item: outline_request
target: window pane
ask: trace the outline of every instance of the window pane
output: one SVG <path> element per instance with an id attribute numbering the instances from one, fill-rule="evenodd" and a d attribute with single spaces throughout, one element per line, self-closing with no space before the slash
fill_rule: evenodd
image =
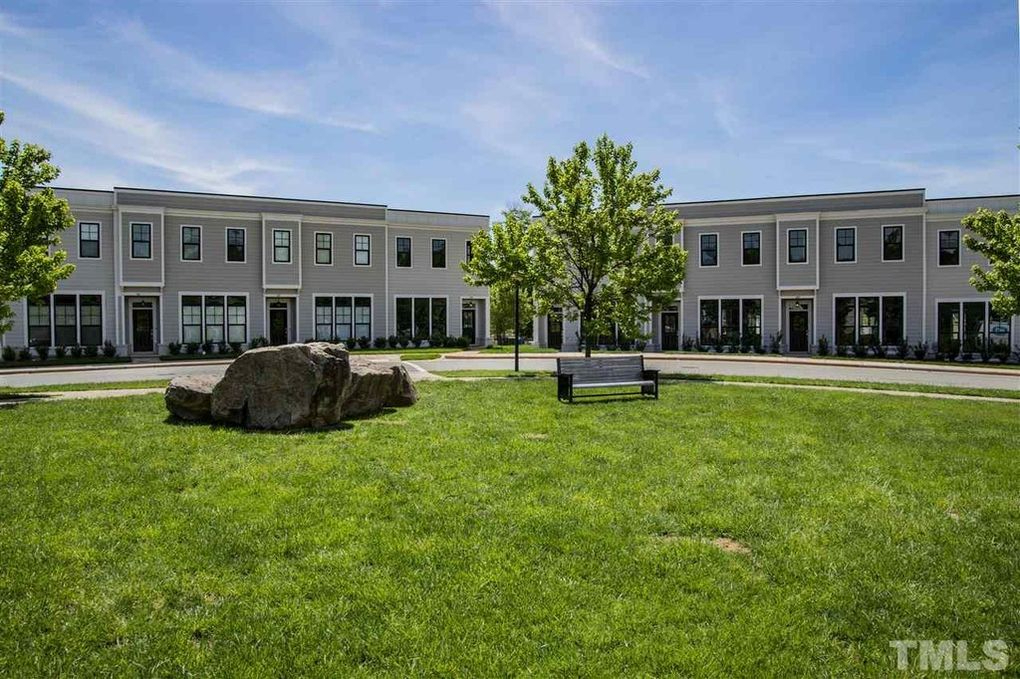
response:
<path id="1" fill-rule="evenodd" d="M 985 328 L 985 302 L 964 302 L 963 306 L 964 332 L 962 350 L 967 351 L 980 351 L 984 344 Z"/>
<path id="2" fill-rule="evenodd" d="M 319 297 L 315 299 L 314 319 L 315 327 L 315 339 L 323 341 L 329 341 L 333 336 L 334 331 L 333 322 L 333 299 L 326 297 Z"/>
<path id="3" fill-rule="evenodd" d="M 205 297 L 205 340 L 213 342 L 217 342 L 224 341 L 225 336 L 224 331 L 225 311 L 223 297 Z"/>
<path id="4" fill-rule="evenodd" d="M 98 258 L 100 255 L 99 242 L 99 233 L 100 227 L 98 223 L 80 223 L 79 228 L 80 232 L 79 257 L 84 258 Z"/>
<path id="5" fill-rule="evenodd" d="M 56 346 L 68 346 L 78 343 L 77 324 L 77 298 L 73 295 L 56 295 L 53 297 L 54 303 L 54 339 Z"/>
<path id="6" fill-rule="evenodd" d="M 744 233 L 742 239 L 742 263 L 745 265 L 757 265 L 761 263 L 760 256 L 760 233 L 755 232 L 753 233 Z"/>
<path id="7" fill-rule="evenodd" d="M 332 234 L 326 233 L 319 233 L 315 235 L 315 262 L 318 264 L 332 264 Z"/>
<path id="8" fill-rule="evenodd" d="M 354 239 L 355 245 L 355 265 L 370 265 L 370 236 L 366 235 L 355 235 Z"/>
<path id="9" fill-rule="evenodd" d="M 803 263 L 807 261 L 807 229 L 796 229 L 788 231 L 788 263 Z"/>
<path id="10" fill-rule="evenodd" d="M 414 336 L 427 338 L 430 333 L 430 300 L 427 298 L 414 298 Z"/>
<path id="11" fill-rule="evenodd" d="M 887 226 L 883 228 L 883 259 L 895 261 L 903 259 L 902 238 L 902 226 Z"/>
<path id="12" fill-rule="evenodd" d="M 356 297 L 354 301 L 355 305 L 354 310 L 355 337 L 359 339 L 364 337 L 371 338 L 371 298 L 367 297 Z"/>
<path id="13" fill-rule="evenodd" d="M 700 257 L 702 266 L 716 266 L 718 253 L 717 249 L 718 243 L 716 234 L 702 234 L 700 237 L 700 248 L 701 252 Z"/>
<path id="14" fill-rule="evenodd" d="M 836 244 L 837 248 L 836 257 L 837 261 L 842 262 L 851 262 L 855 260 L 855 229 L 845 228 L 836 229 Z"/>
<path id="15" fill-rule="evenodd" d="M 98 295 L 81 295 L 79 299 L 79 309 L 81 345 L 102 345 L 102 298 Z"/>
<path id="16" fill-rule="evenodd" d="M 836 298 L 835 302 L 836 322 L 836 343 L 840 346 L 848 346 L 855 344 L 856 309 L 855 298 Z"/>
<path id="17" fill-rule="evenodd" d="M 956 353 L 960 339 L 960 304 L 953 302 L 948 303 L 939 303 L 937 311 L 938 321 L 938 347 L 940 351 Z"/>
<path id="18" fill-rule="evenodd" d="M 202 340 L 202 298 L 198 296 L 184 296 L 182 299 L 182 341 L 185 343 L 200 343 Z"/>
<path id="19" fill-rule="evenodd" d="M 700 331 L 701 335 L 700 339 L 701 343 L 706 344 L 714 343 L 718 337 L 719 304 L 717 300 L 702 300 L 700 303 Z"/>
<path id="20" fill-rule="evenodd" d="M 291 236 L 290 231 L 282 230 L 276 230 L 274 233 L 274 262 L 281 263 L 289 263 L 291 258 L 290 251 Z"/>
<path id="21" fill-rule="evenodd" d="M 182 259 L 189 261 L 197 261 L 201 259 L 201 230 L 197 227 L 182 227 Z"/>
<path id="22" fill-rule="evenodd" d="M 146 259 L 151 258 L 151 224 L 132 223 L 132 257 Z"/>
<path id="23" fill-rule="evenodd" d="M 231 262 L 241 262 L 245 261 L 245 231 L 241 229 L 227 229 L 227 260 Z"/>
<path id="24" fill-rule="evenodd" d="M 859 315 L 858 342 L 862 344 L 869 344 L 878 343 L 879 339 L 878 333 L 879 327 L 879 298 L 875 297 L 861 297 L 859 300 Z"/>
<path id="25" fill-rule="evenodd" d="M 446 241 L 441 239 L 432 239 L 432 268 L 446 268 Z"/>
<path id="26" fill-rule="evenodd" d="M 228 334 L 227 341 L 244 343 L 247 341 L 246 334 L 246 298 L 239 296 L 228 296 L 227 302 L 228 307 L 227 312 Z"/>
<path id="27" fill-rule="evenodd" d="M 737 299 L 725 299 L 720 302 L 721 308 L 720 322 L 721 326 L 721 336 L 724 343 L 731 345 L 739 344 L 740 334 L 740 329 L 739 325 L 740 317 L 740 301 Z"/>
<path id="28" fill-rule="evenodd" d="M 473 256 L 472 245 L 472 240 L 466 240 L 465 260 L 468 262 L 472 261 Z"/>
<path id="29" fill-rule="evenodd" d="M 903 339 L 904 317 L 904 306 L 902 297 L 882 297 L 882 343 L 886 345 L 898 345 Z"/>
<path id="30" fill-rule="evenodd" d="M 939 265 L 944 266 L 954 266 L 960 264 L 959 255 L 959 231 L 954 230 L 950 231 L 939 231 Z"/>
<path id="31" fill-rule="evenodd" d="M 988 332 L 989 346 L 993 347 L 1005 345 L 1008 349 L 1010 337 L 1010 319 L 1004 316 L 1000 316 L 989 304 L 989 325 Z"/>
<path id="32" fill-rule="evenodd" d="M 742 307 L 743 340 L 755 345 L 760 344 L 761 338 L 761 300 L 755 299 L 745 299 L 741 301 Z"/>
<path id="33" fill-rule="evenodd" d="M 446 321 L 446 299 L 440 298 L 432 298 L 432 325 L 431 334 L 435 335 L 437 334 L 445 336 L 447 334 Z"/>
<path id="34" fill-rule="evenodd" d="M 29 302 L 28 309 L 29 346 L 48 346 L 51 344 L 50 311 L 50 298 L 46 297 L 41 299 Z"/>
<path id="35" fill-rule="evenodd" d="M 342 341 L 350 340 L 352 337 L 352 324 L 353 318 L 352 301 L 350 297 L 338 297 L 334 299 L 335 305 L 335 336 Z"/>
<path id="36" fill-rule="evenodd" d="M 412 267 L 411 250 L 411 242 L 410 238 L 404 237 L 398 237 L 396 240 L 396 266 L 401 267 Z"/>
<path id="37" fill-rule="evenodd" d="M 396 301 L 396 330 L 398 335 L 411 336 L 412 332 L 412 300 L 409 298 L 398 298 Z"/>

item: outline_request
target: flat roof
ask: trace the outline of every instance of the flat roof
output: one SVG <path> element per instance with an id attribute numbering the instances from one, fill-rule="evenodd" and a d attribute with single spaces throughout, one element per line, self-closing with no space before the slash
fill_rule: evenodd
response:
<path id="1" fill-rule="evenodd" d="M 858 196 L 924 192 L 925 188 L 910 188 L 904 189 L 841 192 L 768 196 L 745 198 L 708 200 L 696 201 L 686 201 L 663 203 L 668 206 L 746 202 L 822 198 L 844 196 Z"/>
<path id="2" fill-rule="evenodd" d="M 954 197 L 938 198 L 926 199 L 930 202 L 942 201 L 963 200 L 989 199 L 998 198 L 1016 198 L 1020 199 L 1020 194 L 994 194 L 992 195 L 958 196 Z"/>
<path id="3" fill-rule="evenodd" d="M 258 200 L 267 200 L 287 202 L 312 203 L 335 205 L 347 205 L 386 208 L 386 204 L 380 204 L 359 202 L 337 201 L 313 199 L 288 198 L 273 196 L 263 196 L 244 194 L 237 194 L 191 191 L 115 186 L 113 191 L 130 191 L 184 195 L 249 199 Z"/>

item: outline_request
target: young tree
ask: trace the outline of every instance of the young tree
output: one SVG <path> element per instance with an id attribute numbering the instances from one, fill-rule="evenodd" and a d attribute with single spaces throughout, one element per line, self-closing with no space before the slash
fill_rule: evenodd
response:
<path id="1" fill-rule="evenodd" d="M 541 241 L 542 227 L 533 221 L 527 211 L 520 209 L 504 210 L 504 221 L 492 225 L 491 230 L 481 230 L 472 239 L 472 256 L 470 260 L 461 263 L 466 283 L 473 286 L 487 286 L 514 290 L 515 371 L 519 370 L 519 361 L 520 293 L 532 287 L 536 278 L 539 274 L 533 252 Z"/>
<path id="2" fill-rule="evenodd" d="M 964 218 L 961 224 L 978 237 L 967 233 L 964 237 L 965 246 L 983 256 L 990 262 L 987 271 L 977 265 L 973 266 L 970 282 L 980 292 L 994 292 L 991 303 L 996 312 L 1007 317 L 1020 314 L 1020 211 L 1011 215 L 1006 209 L 995 212 L 980 207 L 976 212 Z"/>
<path id="3" fill-rule="evenodd" d="M 58 177 L 59 169 L 49 163 L 50 153 L 39 145 L 23 144 L 17 140 L 7 141 L 0 136 L 0 334 L 10 330 L 13 313 L 10 303 L 23 298 L 37 298 L 53 293 L 59 280 L 66 278 L 74 272 L 74 266 L 65 263 L 67 252 L 49 249 L 60 244 L 59 235 L 66 229 L 73 227 L 74 221 L 67 201 L 56 197 L 52 189 L 44 186 Z M 0 126 L 5 114 L 0 110 Z"/>
<path id="4" fill-rule="evenodd" d="M 674 241 L 682 226 L 675 213 L 662 206 L 672 191 L 659 182 L 660 171 L 636 172 L 637 163 L 632 159 L 632 144 L 617 145 L 605 135 L 597 139 L 593 151 L 584 141 L 577 145 L 571 158 L 548 161 L 546 182 L 541 192 L 529 183 L 523 200 L 537 209 L 544 227 L 537 239 L 535 267 L 542 274 L 536 277 L 534 292 L 540 311 L 559 304 L 568 318 L 580 321 L 586 356 L 590 356 L 593 340 L 608 330 L 614 321 L 630 338 L 639 336 L 640 327 L 653 313 L 674 301 L 685 274 L 686 252 Z"/>
<path id="5" fill-rule="evenodd" d="M 493 336 L 501 340 L 508 337 L 515 332 L 515 324 L 517 320 L 514 315 L 517 306 L 526 311 L 534 309 L 530 289 L 523 288 L 519 292 L 519 299 L 513 287 L 509 285 L 494 285 L 489 287 L 489 316 L 490 328 Z M 523 337 L 529 336 L 529 325 L 527 319 L 522 319 L 520 328 L 520 332 Z"/>

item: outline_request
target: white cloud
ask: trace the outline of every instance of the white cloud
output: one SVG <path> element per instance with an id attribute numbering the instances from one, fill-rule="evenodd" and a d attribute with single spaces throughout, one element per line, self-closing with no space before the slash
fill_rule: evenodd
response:
<path id="1" fill-rule="evenodd" d="M 534 163 L 545 157 L 536 143 L 530 141 L 539 125 L 560 118 L 561 105 L 555 96 L 518 75 L 507 75 L 486 81 L 461 107 L 460 111 L 468 133 L 477 141 L 515 160 Z"/>

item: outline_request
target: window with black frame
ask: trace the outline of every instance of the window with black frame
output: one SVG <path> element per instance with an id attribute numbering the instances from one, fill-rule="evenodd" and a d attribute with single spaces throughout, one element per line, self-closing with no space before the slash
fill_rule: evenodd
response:
<path id="1" fill-rule="evenodd" d="M 182 251 L 181 258 L 185 261 L 201 261 L 201 228 L 196 226 L 182 226 L 181 232 L 182 244 Z"/>
<path id="2" fill-rule="evenodd" d="M 152 225 L 148 223 L 131 223 L 132 251 L 131 257 L 135 259 L 152 259 Z"/>
<path id="3" fill-rule="evenodd" d="M 227 228 L 227 262 L 240 263 L 245 262 L 246 257 L 245 250 L 245 237 L 246 233 L 244 229 L 236 228 Z"/>
<path id="4" fill-rule="evenodd" d="M 51 346 L 51 309 L 50 304 L 51 300 L 49 296 L 28 302 L 28 321 L 29 345 L 33 347 L 42 346 Z"/>
<path id="5" fill-rule="evenodd" d="M 84 346 L 97 346 L 103 343 L 102 322 L 102 297 L 98 295 L 80 295 L 79 302 L 80 344 Z"/>
<path id="6" fill-rule="evenodd" d="M 396 266 L 399 268 L 412 268 L 411 237 L 396 237 Z"/>
<path id="7" fill-rule="evenodd" d="M 314 234 L 315 244 L 315 264 L 320 265 L 332 265 L 333 261 L 333 238 L 331 233 L 321 232 Z"/>
<path id="8" fill-rule="evenodd" d="M 836 247 L 836 261 L 842 263 L 853 263 L 856 259 L 856 230 L 852 228 L 837 228 L 835 233 Z"/>
<path id="9" fill-rule="evenodd" d="M 803 263 L 807 263 L 807 245 L 808 233 L 807 229 L 792 229 L 788 231 L 788 263 L 792 264 Z"/>
<path id="10" fill-rule="evenodd" d="M 856 299 L 852 297 L 837 297 L 835 301 L 836 329 L 836 342 L 838 346 L 849 346 L 856 343 Z"/>
<path id="11" fill-rule="evenodd" d="M 699 239 L 700 251 L 700 264 L 704 267 L 713 267 L 718 265 L 718 234 L 701 234 Z"/>
<path id="12" fill-rule="evenodd" d="M 903 227 L 900 225 L 891 225 L 889 226 L 883 226 L 883 261 L 903 261 Z"/>
<path id="13" fill-rule="evenodd" d="M 291 231 L 283 229 L 273 230 L 273 263 L 291 263 Z"/>
<path id="14" fill-rule="evenodd" d="M 761 232 L 746 232 L 742 234 L 742 264 L 746 266 L 755 266 L 761 264 Z"/>
<path id="15" fill-rule="evenodd" d="M 358 234 L 354 236 L 354 264 L 357 266 L 371 266 L 371 236 L 366 234 Z"/>
<path id="16" fill-rule="evenodd" d="M 100 223 L 95 223 L 83 222 L 79 224 L 79 258 L 100 258 Z"/>
<path id="17" fill-rule="evenodd" d="M 432 268 L 446 268 L 446 239 L 431 239 L 432 253 Z"/>
<path id="18" fill-rule="evenodd" d="M 54 341 L 56 346 L 69 346 L 78 344 L 77 299 L 75 295 L 53 295 L 54 313 Z"/>
<path id="19" fill-rule="evenodd" d="M 945 230 L 938 233 L 939 249 L 938 262 L 939 266 L 956 266 L 960 264 L 960 234 L 959 230 Z"/>
<path id="20" fill-rule="evenodd" d="M 715 343 L 719 336 L 718 326 L 719 324 L 719 301 L 714 299 L 712 300 L 701 300 L 699 313 L 700 319 L 700 342 L 705 345 Z"/>

